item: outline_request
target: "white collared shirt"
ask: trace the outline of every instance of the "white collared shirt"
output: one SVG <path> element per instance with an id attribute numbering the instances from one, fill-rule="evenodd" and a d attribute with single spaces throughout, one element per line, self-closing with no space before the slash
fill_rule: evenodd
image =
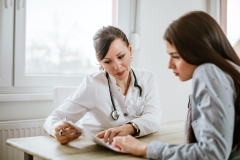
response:
<path id="1" fill-rule="evenodd" d="M 44 124 L 45 131 L 54 136 L 55 132 L 55 128 L 61 121 L 65 116 L 70 121 L 78 125 L 82 125 L 90 130 L 105 130 L 109 128 L 116 127 L 120 126 L 128 122 L 133 122 L 139 127 L 140 131 L 139 136 L 143 136 L 154 132 L 158 130 L 160 126 L 160 119 L 161 115 L 160 106 L 160 100 L 158 88 L 155 75 L 151 72 L 141 69 L 133 69 L 137 79 L 138 85 L 140 85 L 142 89 L 142 97 L 139 97 L 139 89 L 136 87 L 134 87 L 134 77 L 132 73 L 131 78 L 131 82 L 126 96 L 124 100 L 121 88 L 117 86 L 115 78 L 109 75 L 110 86 L 117 111 L 120 115 L 116 121 L 112 118 L 111 113 L 113 109 L 112 104 L 110 97 L 109 89 L 105 71 L 99 71 L 99 72 L 87 75 L 81 84 L 76 91 L 65 100 L 62 105 L 61 105 L 48 116 Z M 138 116 L 141 112 L 143 114 L 138 118 L 134 117 L 133 114 Z"/>

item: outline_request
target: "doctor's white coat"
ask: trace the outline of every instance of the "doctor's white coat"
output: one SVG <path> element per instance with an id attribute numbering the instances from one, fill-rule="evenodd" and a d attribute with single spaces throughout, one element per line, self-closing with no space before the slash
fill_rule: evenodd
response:
<path id="1" fill-rule="evenodd" d="M 109 128 L 116 127 L 120 126 L 130 121 L 135 123 L 139 127 L 140 131 L 139 136 L 143 136 L 154 132 L 158 130 L 160 126 L 160 117 L 161 117 L 159 93 L 157 84 L 156 79 L 154 74 L 148 71 L 141 69 L 133 69 L 137 79 L 138 85 L 142 86 L 142 99 L 139 95 L 139 89 L 134 86 L 134 77 L 132 73 L 130 85 L 126 97 L 124 97 L 122 93 L 121 88 L 117 86 L 115 78 L 110 75 L 110 85 L 113 97 L 117 110 L 120 115 L 118 120 L 113 120 L 111 113 L 113 109 L 109 91 L 108 84 L 105 71 L 99 71 L 99 72 L 87 75 L 81 84 L 76 91 L 65 100 L 62 105 L 61 105 L 48 116 L 44 124 L 44 128 L 47 133 L 53 136 L 55 135 L 55 128 L 66 116 L 69 121 L 78 124 L 76 125 L 81 125 L 90 130 L 94 131 L 101 130 L 105 130 Z M 134 117 L 133 115 L 139 115 L 142 111 L 142 115 L 138 118 Z M 140 103 L 138 101 L 140 97 Z"/>

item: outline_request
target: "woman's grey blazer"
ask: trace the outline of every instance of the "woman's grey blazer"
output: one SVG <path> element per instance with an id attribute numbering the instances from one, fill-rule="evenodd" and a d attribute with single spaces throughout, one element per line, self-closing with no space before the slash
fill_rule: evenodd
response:
<path id="1" fill-rule="evenodd" d="M 160 142 L 154 141 L 149 144 L 147 151 L 147 158 L 153 159 L 170 160 L 229 160 L 227 159 L 235 160 L 240 159 L 240 151 L 237 152 L 236 149 L 232 150 L 232 146 L 233 138 L 235 114 L 234 106 L 234 102 L 236 95 L 235 90 L 234 83 L 231 77 L 215 65 L 213 64 L 208 63 L 201 65 L 195 69 L 192 79 L 192 83 L 193 91 L 190 96 L 190 100 L 192 116 L 192 122 L 191 124 L 196 138 L 199 143 L 189 143 L 182 145 L 172 145 Z M 236 69 L 240 71 L 240 67 L 232 63 Z M 189 120 L 188 118 L 185 126 L 188 126 Z"/>

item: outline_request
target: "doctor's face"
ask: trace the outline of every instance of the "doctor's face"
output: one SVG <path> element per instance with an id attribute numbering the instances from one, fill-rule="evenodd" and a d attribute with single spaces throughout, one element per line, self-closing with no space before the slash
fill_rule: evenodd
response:
<path id="1" fill-rule="evenodd" d="M 106 55 L 100 62 L 101 66 L 111 75 L 118 81 L 127 80 L 128 78 L 129 72 L 131 69 L 131 63 L 132 49 L 130 45 L 127 47 L 125 43 L 120 39 L 115 39 L 111 44 L 108 51 Z"/>
<path id="2" fill-rule="evenodd" d="M 169 42 L 165 41 L 166 46 L 167 50 L 168 55 L 169 53 L 170 58 L 168 66 L 169 69 L 172 69 L 175 76 L 178 76 L 181 81 L 186 81 L 191 79 L 195 70 L 198 67 L 195 65 L 193 65 L 186 62 L 181 58 L 178 52 L 175 47 L 176 46 L 171 45 Z"/>

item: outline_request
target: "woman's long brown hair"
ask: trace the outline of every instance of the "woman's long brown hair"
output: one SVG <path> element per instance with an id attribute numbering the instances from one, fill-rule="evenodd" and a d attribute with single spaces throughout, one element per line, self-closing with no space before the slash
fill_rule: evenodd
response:
<path id="1" fill-rule="evenodd" d="M 240 75 L 239 71 L 230 64 L 225 60 L 229 60 L 239 66 L 240 66 L 240 62 L 239 58 L 226 37 L 222 30 L 218 24 L 211 16 L 204 12 L 200 11 L 194 11 L 186 14 L 181 17 L 175 21 L 171 23 L 165 32 L 164 36 L 164 40 L 175 46 L 177 50 L 180 55 L 187 63 L 195 65 L 200 65 L 206 63 L 211 63 L 217 66 L 226 73 L 231 76 L 234 82 L 236 94 L 235 105 L 235 121 L 233 142 L 232 149 L 236 146 L 240 149 Z M 192 128 L 190 123 L 188 134 L 189 135 L 188 140 L 191 143 L 196 142 L 195 136 Z"/>

